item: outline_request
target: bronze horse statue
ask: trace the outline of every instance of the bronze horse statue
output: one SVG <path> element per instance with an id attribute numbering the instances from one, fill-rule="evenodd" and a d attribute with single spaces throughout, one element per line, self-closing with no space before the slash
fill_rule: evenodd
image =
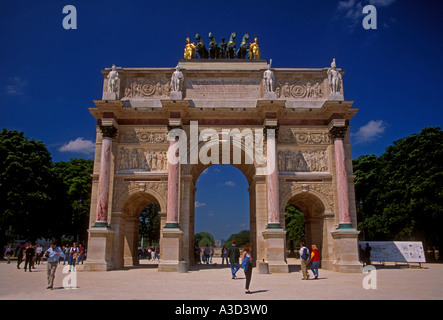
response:
<path id="1" fill-rule="evenodd" d="M 249 38 L 249 36 L 247 32 L 243 37 L 242 40 L 242 42 L 239 49 L 238 50 L 236 55 L 238 59 L 244 59 L 248 53 L 249 51 L 249 46 L 247 42 L 247 41 Z"/>
<path id="2" fill-rule="evenodd" d="M 205 47 L 204 43 L 202 41 L 201 37 L 199 33 L 198 32 L 195 36 L 195 40 L 196 39 L 198 43 L 197 44 L 196 50 L 198 53 L 201 59 L 208 59 L 208 52 L 206 48 Z"/>
<path id="3" fill-rule="evenodd" d="M 236 33 L 234 32 L 232 32 L 230 38 L 230 39 L 227 45 L 227 58 L 230 59 L 235 59 L 235 52 L 236 46 L 234 41 L 236 37 Z"/>
<path id="4" fill-rule="evenodd" d="M 219 49 L 217 44 L 212 33 L 213 32 L 209 32 L 209 39 L 211 40 L 209 46 L 209 55 L 211 58 L 212 59 L 218 59 L 219 57 Z"/>

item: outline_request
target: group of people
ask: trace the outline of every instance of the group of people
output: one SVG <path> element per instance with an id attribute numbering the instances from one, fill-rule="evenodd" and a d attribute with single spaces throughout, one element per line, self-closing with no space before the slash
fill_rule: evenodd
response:
<path id="1" fill-rule="evenodd" d="M 145 248 L 143 247 L 138 250 L 139 258 L 144 259 L 148 259 L 151 261 L 155 261 L 155 259 L 160 260 L 160 249 L 157 247 L 156 249 L 153 245 L 152 247 Z"/>
<path id="2" fill-rule="evenodd" d="M 310 269 L 314 275 L 314 279 L 318 279 L 319 273 L 318 271 L 320 263 L 320 253 L 316 245 L 314 243 L 311 247 L 312 249 L 311 253 L 302 241 L 300 244 L 300 249 L 299 253 L 300 253 L 301 266 L 302 276 L 303 274 L 302 280 L 309 280 L 310 276 L 308 270 L 308 266 L 310 266 Z"/>
<path id="3" fill-rule="evenodd" d="M 10 243 L 4 253 L 7 259 L 7 264 L 10 264 L 12 256 L 17 257 L 17 269 L 21 269 L 20 267 L 23 261 L 25 262 L 24 267 L 24 271 L 32 272 L 32 269 L 35 269 L 35 265 L 43 264 L 44 253 L 46 252 L 41 244 L 36 245 L 30 241 L 28 244 L 24 243 L 21 244 L 14 249 Z M 69 272 L 75 268 L 76 263 L 84 263 L 86 253 L 86 249 L 80 244 L 78 245 L 74 242 L 71 247 L 68 243 L 60 249 L 62 253 L 59 257 L 63 259 L 63 266 L 67 261 L 70 267 Z"/>
<path id="4" fill-rule="evenodd" d="M 205 264 L 213 263 L 214 249 L 212 246 L 206 245 L 205 247 L 201 247 L 197 244 L 194 249 L 194 259 L 196 264 L 201 263 L 199 264 L 207 263 Z"/>
<path id="5" fill-rule="evenodd" d="M 252 293 L 249 289 L 252 276 L 253 260 L 251 253 L 253 247 L 249 243 L 245 244 L 241 258 L 241 264 L 238 263 L 240 256 L 240 250 L 236 245 L 236 241 L 234 240 L 232 241 L 232 245 L 228 250 L 227 248 L 226 257 L 229 257 L 232 279 L 237 279 L 236 274 L 240 268 L 244 269 L 245 279 L 246 277 L 245 290 L 245 294 L 250 294 Z M 223 249 L 222 251 L 222 258 L 223 256 Z"/>
<path id="6" fill-rule="evenodd" d="M 11 261 L 11 257 L 15 255 L 17 258 L 17 269 L 20 269 L 21 262 L 25 261 L 24 271 L 32 272 L 32 269 L 35 269 L 35 264 L 43 264 L 43 259 L 45 256 L 47 263 L 47 276 L 48 284 L 47 289 L 53 289 L 53 284 L 57 267 L 63 259 L 63 265 L 65 265 L 67 261 L 69 265 L 69 271 L 74 270 L 75 272 L 75 264 L 81 261 L 82 265 L 85 259 L 86 249 L 80 244 L 78 245 L 74 242 L 71 247 L 69 244 L 62 246 L 62 248 L 58 247 L 56 242 L 52 242 L 47 250 L 45 250 L 40 243 L 36 246 L 32 243 L 27 244 L 23 243 L 15 248 L 15 251 L 11 245 L 8 245 L 4 253 L 7 258 L 7 262 L 9 265 Z"/>

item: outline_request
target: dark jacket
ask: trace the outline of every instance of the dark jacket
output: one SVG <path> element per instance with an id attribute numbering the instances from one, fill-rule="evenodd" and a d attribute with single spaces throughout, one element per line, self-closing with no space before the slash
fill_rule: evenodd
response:
<path id="1" fill-rule="evenodd" d="M 228 251 L 228 256 L 231 264 L 232 263 L 238 263 L 240 257 L 240 253 L 239 249 L 235 246 L 231 246 Z"/>

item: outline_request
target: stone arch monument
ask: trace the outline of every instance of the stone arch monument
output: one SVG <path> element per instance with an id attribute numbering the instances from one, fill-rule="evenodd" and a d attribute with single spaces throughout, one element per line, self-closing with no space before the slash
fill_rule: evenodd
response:
<path id="1" fill-rule="evenodd" d="M 137 263 L 138 219 L 141 210 L 150 203 L 159 203 L 161 210 L 161 230 L 159 271 L 186 271 L 193 262 L 194 213 L 195 187 L 199 175 L 209 166 L 216 163 L 234 165 L 244 174 L 249 184 L 251 237 L 257 261 L 268 262 L 270 273 L 288 272 L 286 257 L 285 205 L 289 203 L 298 206 L 305 214 L 308 245 L 315 243 L 321 249 L 322 268 L 344 272 L 361 272 L 362 267 L 358 260 L 357 227 L 349 131 L 349 122 L 357 111 L 343 96 L 342 76 L 344 71 L 337 68 L 334 60 L 334 86 L 330 85 L 332 68 L 273 68 L 264 60 L 256 59 L 234 60 L 208 60 L 192 59 L 179 61 L 176 67 L 164 68 L 125 68 L 113 66 L 102 71 L 104 78 L 102 100 L 94 100 L 95 106 L 88 109 L 97 121 L 97 130 L 87 259 L 85 270 L 112 270 Z"/>

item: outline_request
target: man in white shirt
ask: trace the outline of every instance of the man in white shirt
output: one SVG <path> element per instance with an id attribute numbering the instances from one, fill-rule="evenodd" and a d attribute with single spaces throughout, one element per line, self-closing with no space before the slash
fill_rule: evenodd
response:
<path id="1" fill-rule="evenodd" d="M 301 268 L 303 276 L 302 280 L 307 280 L 309 279 L 309 275 L 307 271 L 307 266 L 309 263 L 310 258 L 310 254 L 308 249 L 309 248 L 305 247 L 305 243 L 301 242 L 303 243 L 300 243 L 300 250 Z"/>
<path id="2" fill-rule="evenodd" d="M 52 242 L 49 249 L 45 251 L 45 255 L 47 258 L 47 274 L 48 284 L 47 289 L 52 289 L 55 276 L 56 269 L 58 265 L 59 261 L 60 258 L 64 256 L 63 251 L 58 247 L 57 246 L 56 242 Z"/>

